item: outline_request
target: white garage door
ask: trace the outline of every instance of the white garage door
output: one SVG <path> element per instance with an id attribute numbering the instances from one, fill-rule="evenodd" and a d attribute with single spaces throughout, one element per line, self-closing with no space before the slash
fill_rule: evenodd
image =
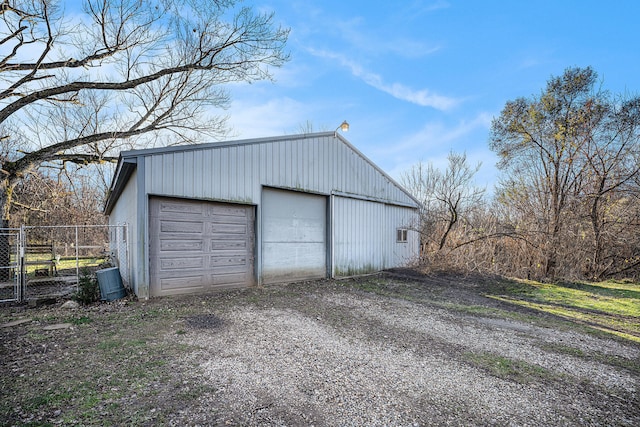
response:
<path id="1" fill-rule="evenodd" d="M 217 288 L 250 286 L 254 281 L 253 251 L 254 245 L 254 207 L 248 206 L 192 200 L 154 197 L 150 199 L 149 241 L 150 245 L 150 295 L 155 296 L 200 292 Z"/>
<path id="2" fill-rule="evenodd" d="M 327 256 L 326 233 L 326 197 L 304 193 L 271 189 L 264 189 L 262 197 L 262 278 L 264 283 L 273 283 L 326 277 L 326 262 Z"/>

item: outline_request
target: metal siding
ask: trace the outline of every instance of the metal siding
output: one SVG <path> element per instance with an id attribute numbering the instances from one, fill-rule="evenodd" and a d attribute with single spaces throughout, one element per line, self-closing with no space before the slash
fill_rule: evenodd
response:
<path id="1" fill-rule="evenodd" d="M 310 159 L 307 160 L 311 163 L 310 184 L 312 187 L 313 185 L 318 186 L 318 182 L 320 181 L 320 164 L 317 162 L 320 157 L 320 149 L 319 144 L 317 140 L 313 140 L 311 143 L 312 152 L 311 150 L 312 155 Z"/>
<path id="2" fill-rule="evenodd" d="M 388 254 L 389 258 L 386 268 L 407 266 L 413 263 L 417 259 L 419 251 L 419 235 L 417 231 L 418 210 L 398 206 L 386 205 L 387 224 L 389 231 L 393 234 L 392 238 L 387 243 L 388 249 L 384 252 Z M 400 228 L 408 230 L 407 242 L 399 243 L 396 240 L 396 230 Z"/>
<path id="3" fill-rule="evenodd" d="M 191 149 L 187 152 L 171 151 L 147 156 L 147 193 L 152 194 L 194 197 L 216 200 L 254 202 L 259 199 L 261 185 L 280 187 L 325 194 L 340 192 L 371 197 L 387 202 L 415 205 L 413 200 L 385 176 L 338 138 L 324 136 L 314 138 L 268 142 L 239 146 L 210 147 L 199 150 Z"/>
<path id="4" fill-rule="evenodd" d="M 414 209 L 353 198 L 333 196 L 333 217 L 332 222 L 334 226 L 332 238 L 333 246 L 333 276 L 347 276 L 366 273 L 394 267 L 406 266 L 411 262 L 417 253 L 417 233 L 409 232 L 409 243 L 396 243 L 396 228 L 408 228 L 411 222 L 417 216 Z"/>
<path id="5" fill-rule="evenodd" d="M 220 184 L 222 175 L 221 164 L 221 157 L 220 153 L 215 153 L 212 151 L 199 152 L 199 155 L 203 155 L 205 162 L 204 168 L 200 172 L 203 177 L 207 177 L 208 187 L 205 188 L 205 193 L 203 194 L 203 198 L 212 198 L 211 195 L 221 193 Z"/>
<path id="6" fill-rule="evenodd" d="M 244 174 L 244 158 L 242 163 L 239 158 L 239 147 L 230 147 L 230 160 L 229 164 L 234 174 L 229 176 L 229 193 L 235 195 L 239 194 L 239 189 L 246 178 Z"/>
<path id="7" fill-rule="evenodd" d="M 326 264 L 327 255 L 326 238 L 326 197 L 297 192 L 268 189 L 264 189 L 262 199 L 261 209 L 262 223 L 262 272 L 261 276 L 264 283 L 272 283 L 325 277 L 327 269 Z"/>
<path id="8" fill-rule="evenodd" d="M 384 217 L 385 213 L 384 204 L 361 200 L 342 197 L 334 197 L 333 239 L 334 259 L 333 276 L 347 276 L 372 272 L 385 268 L 382 247 L 385 232 Z"/>
<path id="9" fill-rule="evenodd" d="M 137 193 L 138 188 L 136 184 L 137 178 L 137 171 L 134 171 L 131 175 L 120 196 L 109 216 L 109 224 L 112 225 L 126 224 L 130 227 L 136 223 L 137 219 Z M 138 281 L 135 272 L 131 267 L 139 264 L 138 255 L 136 251 L 130 251 L 130 257 L 131 265 L 127 264 L 127 258 L 119 260 L 119 267 L 130 280 L 129 286 L 137 293 L 138 289 Z M 136 248 L 139 243 L 137 234 L 129 232 L 127 236 L 127 243 L 130 248 Z"/>
<path id="10" fill-rule="evenodd" d="M 148 155 L 146 165 L 147 193 L 152 194 L 254 203 L 259 199 L 262 185 L 294 189 L 325 194 L 339 192 L 370 197 L 387 202 L 414 205 L 414 201 L 383 174 L 377 170 L 365 159 L 338 138 L 327 136 L 232 146 L 210 147 L 202 149 L 189 148 L 189 152 L 171 151 Z"/>
<path id="11" fill-rule="evenodd" d="M 261 183 L 265 183 L 268 181 L 267 174 L 267 169 L 266 165 L 268 160 L 267 155 L 267 145 L 261 143 L 256 150 L 251 150 L 257 152 L 258 158 L 258 162 L 257 164 L 259 172 L 258 175 Z"/>
<path id="12" fill-rule="evenodd" d="M 193 187 L 189 187 L 187 192 L 185 194 L 185 182 L 189 173 L 191 172 L 191 168 L 185 168 L 185 158 L 186 152 L 177 152 L 173 160 L 174 163 L 173 166 L 178 168 L 178 170 L 182 170 L 185 172 L 182 174 L 173 174 L 173 194 L 184 194 L 188 196 L 193 197 Z"/>
<path id="13" fill-rule="evenodd" d="M 184 191 L 189 193 L 191 197 L 197 198 L 201 197 L 202 189 L 202 179 L 197 179 L 195 171 L 197 170 L 201 170 L 201 166 L 199 166 L 201 159 L 196 158 L 193 151 L 189 151 L 187 155 L 189 156 L 185 155 L 185 162 L 184 167 L 189 164 L 193 166 L 189 168 L 185 182 L 185 187 Z M 189 192 L 188 189 L 192 189 Z"/>

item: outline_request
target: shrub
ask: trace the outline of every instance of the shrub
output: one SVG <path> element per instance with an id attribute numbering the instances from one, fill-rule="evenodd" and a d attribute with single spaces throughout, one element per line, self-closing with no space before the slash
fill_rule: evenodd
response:
<path id="1" fill-rule="evenodd" d="M 87 269 L 86 268 L 81 270 L 78 283 L 78 289 L 72 298 L 78 302 L 85 305 L 97 302 L 100 298 L 100 292 L 98 282 L 96 276 Z"/>

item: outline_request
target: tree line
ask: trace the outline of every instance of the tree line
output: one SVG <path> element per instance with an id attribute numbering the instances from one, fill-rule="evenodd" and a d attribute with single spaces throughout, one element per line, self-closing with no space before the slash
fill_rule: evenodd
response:
<path id="1" fill-rule="evenodd" d="M 422 202 L 420 231 L 422 244 L 421 262 L 434 268 L 461 269 L 537 279 L 573 279 L 640 278 L 640 97 L 612 94 L 602 88 L 596 72 L 588 68 L 568 68 L 561 76 L 551 78 L 540 95 L 509 101 L 492 123 L 489 136 L 489 147 L 498 155 L 500 175 L 494 198 L 486 200 L 484 190 L 473 186 L 473 177 L 480 165 L 470 166 L 464 154 L 451 153 L 446 171 L 439 171 L 431 165 L 417 164 L 404 175 L 401 182 Z"/>

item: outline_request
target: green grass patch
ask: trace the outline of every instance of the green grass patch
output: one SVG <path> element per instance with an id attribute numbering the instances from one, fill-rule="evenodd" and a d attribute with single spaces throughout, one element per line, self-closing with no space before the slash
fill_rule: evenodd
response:
<path id="1" fill-rule="evenodd" d="M 66 392 L 49 391 L 45 392 L 45 393 L 33 396 L 25 405 L 28 410 L 35 410 L 43 406 L 50 406 L 55 407 L 60 405 L 72 397 L 71 393 Z"/>
<path id="2" fill-rule="evenodd" d="M 102 351 L 106 351 L 120 348 L 121 346 L 121 341 L 117 340 L 107 340 L 102 342 L 98 343 L 97 348 Z"/>
<path id="3" fill-rule="evenodd" d="M 596 311 L 609 314 L 616 314 L 626 316 L 640 316 L 640 284 L 619 284 L 615 282 L 587 283 L 563 283 L 553 284 L 534 282 L 527 282 L 528 288 L 524 292 L 510 293 L 512 295 L 526 296 L 539 302 L 563 305 L 579 309 Z"/>
<path id="4" fill-rule="evenodd" d="M 519 280 L 512 281 L 513 285 L 506 285 L 492 288 L 488 297 L 512 304 L 557 316 L 634 342 L 640 342 L 640 285 L 634 283 L 610 281 L 597 283 L 561 283 L 553 284 Z"/>
<path id="5" fill-rule="evenodd" d="M 527 321 L 531 317 L 519 313 L 481 305 L 473 305 L 448 302 L 440 302 L 434 301 L 430 304 L 449 310 L 453 310 L 459 313 L 475 316 L 495 318 L 509 318 L 515 320 Z"/>
<path id="6" fill-rule="evenodd" d="M 91 318 L 87 316 L 81 316 L 79 317 L 75 317 L 68 319 L 68 323 L 70 323 L 77 326 L 85 324 L 88 324 L 92 322 Z"/>
<path id="7" fill-rule="evenodd" d="M 550 342 L 545 342 L 538 346 L 545 351 L 550 351 L 556 353 L 580 358 L 584 358 L 587 356 L 583 350 L 570 346 L 562 344 Z"/>
<path id="8" fill-rule="evenodd" d="M 345 284 L 360 290 L 373 293 L 380 295 L 389 295 L 390 291 L 388 288 L 388 281 L 382 280 L 377 280 L 373 279 L 371 280 L 366 280 L 360 281 L 353 283 L 345 282 Z"/>
<path id="9" fill-rule="evenodd" d="M 554 377 L 552 373 L 543 367 L 525 362 L 486 352 L 474 353 L 468 352 L 463 354 L 463 358 L 474 366 L 488 372 L 492 375 L 501 378 L 527 384 L 536 381 L 552 379 Z"/>
<path id="10" fill-rule="evenodd" d="M 57 269 L 60 270 L 79 268 L 88 267 L 95 267 L 105 263 L 107 261 L 104 257 L 99 258 L 95 257 L 86 257 L 78 258 L 77 262 L 75 257 L 71 258 L 62 258 L 57 264 Z"/>

